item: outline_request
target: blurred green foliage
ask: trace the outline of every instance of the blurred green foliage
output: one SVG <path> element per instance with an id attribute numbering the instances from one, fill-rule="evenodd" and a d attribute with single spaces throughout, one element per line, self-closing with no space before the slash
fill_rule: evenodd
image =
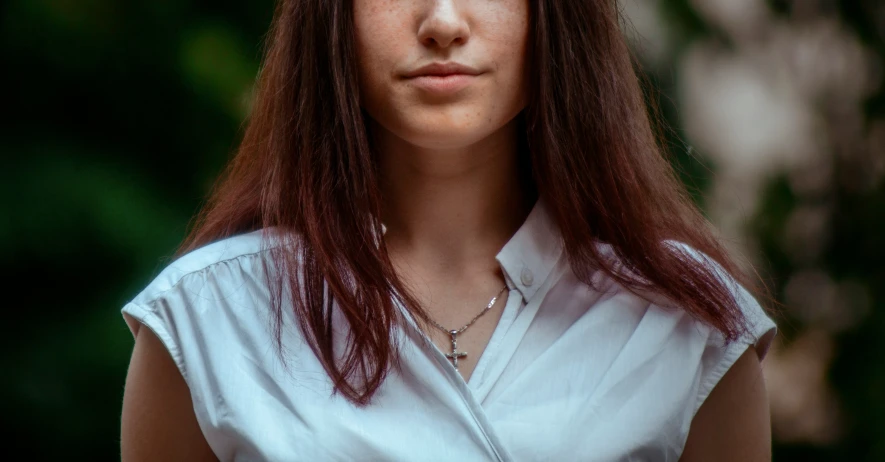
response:
<path id="1" fill-rule="evenodd" d="M 0 128 L 4 166 L 0 171 L 0 198 L 3 208 L 0 236 L 7 292 L 0 367 L 7 378 L 0 387 L 9 453 L 26 455 L 35 460 L 89 459 L 119 460 L 119 412 L 132 339 L 118 310 L 163 267 L 184 233 L 189 217 L 197 210 L 208 187 L 235 146 L 259 60 L 261 39 L 271 19 L 272 2 L 159 0 L 128 2 L 101 0 L 13 0 L 0 5 L 0 52 L 5 68 L 7 121 Z"/>
<path id="2" fill-rule="evenodd" d="M 8 453 L 29 455 L 32 460 L 86 459 L 95 461 L 119 459 L 119 417 L 123 386 L 132 340 L 118 310 L 165 265 L 210 185 L 236 145 L 246 115 L 263 39 L 271 18 L 272 2 L 165 0 L 114 2 L 107 0 L 11 0 L 0 5 L 0 58 L 5 64 L 7 122 L 0 126 L 0 146 L 4 165 L 0 172 L 0 241 L 6 285 L 6 318 L 2 325 L 0 367 L 5 373 L 0 392 Z M 885 362 L 885 294 L 885 189 L 881 186 L 863 193 L 840 190 L 833 199 L 837 211 L 825 258 L 826 268 L 835 278 L 854 278 L 870 288 L 873 308 L 863 325 L 840 334 L 830 377 L 839 394 L 847 422 L 846 434 L 833 446 L 776 445 L 776 460 L 885 460 Z M 788 183 L 778 178 L 767 188 L 764 205 L 752 225 L 770 265 L 763 269 L 778 296 L 793 269 L 782 249 L 784 218 L 795 205 Z M 834 10 L 883 58 L 885 49 L 869 11 L 876 0 L 843 1 Z M 670 19 L 681 24 L 686 42 L 694 36 L 717 33 L 696 15 L 686 0 L 664 1 Z M 709 185 L 709 170 L 671 138 L 685 180 L 699 191 Z M 885 117 L 885 87 L 881 87 L 865 108 L 869 119 Z M 674 89 L 673 74 L 649 75 L 666 94 Z M 665 99 L 662 110 L 672 125 L 679 127 L 678 110 Z M 787 337 L 802 326 L 787 313 L 780 324 Z M 785 12 L 790 2 L 771 2 Z"/>

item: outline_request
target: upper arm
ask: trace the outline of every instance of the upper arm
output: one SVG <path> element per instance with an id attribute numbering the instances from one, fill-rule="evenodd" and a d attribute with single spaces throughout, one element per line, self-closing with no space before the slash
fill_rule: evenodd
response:
<path id="1" fill-rule="evenodd" d="M 703 403 L 692 421 L 687 441 L 681 458 L 681 462 L 690 462 L 716 460 L 725 462 L 730 461 L 744 461 L 751 462 L 771 460 L 771 438 L 769 404 L 760 362 L 755 348 L 750 346 L 730 368 Z"/>
<path id="2" fill-rule="evenodd" d="M 121 429 L 121 443 L 122 461 L 130 462 L 161 460 L 168 461 L 216 461 L 217 459 L 205 439 L 197 422 L 188 386 L 163 344 L 150 329 L 142 328 L 138 331 L 125 385 Z"/>

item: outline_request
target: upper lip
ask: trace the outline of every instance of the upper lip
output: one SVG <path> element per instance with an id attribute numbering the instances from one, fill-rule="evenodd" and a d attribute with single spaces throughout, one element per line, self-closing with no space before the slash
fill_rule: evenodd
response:
<path id="1" fill-rule="evenodd" d="M 443 76 L 459 74 L 470 75 L 477 75 L 481 73 L 479 70 L 459 63 L 451 62 L 446 63 L 432 63 L 412 70 L 404 74 L 406 78 L 411 78 L 425 76 Z"/>

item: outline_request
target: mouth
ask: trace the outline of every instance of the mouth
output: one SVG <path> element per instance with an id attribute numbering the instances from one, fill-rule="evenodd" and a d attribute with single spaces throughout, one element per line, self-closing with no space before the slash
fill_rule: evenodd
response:
<path id="1" fill-rule="evenodd" d="M 460 75 L 475 76 L 481 74 L 482 72 L 472 67 L 454 62 L 441 63 L 437 62 L 426 65 L 412 70 L 403 74 L 407 78 L 430 77 L 445 77 L 453 75 Z"/>
<path id="2" fill-rule="evenodd" d="M 410 71 L 404 74 L 404 78 L 419 90 L 435 94 L 450 94 L 455 93 L 471 85 L 482 72 L 474 68 L 458 63 L 433 63 Z"/>

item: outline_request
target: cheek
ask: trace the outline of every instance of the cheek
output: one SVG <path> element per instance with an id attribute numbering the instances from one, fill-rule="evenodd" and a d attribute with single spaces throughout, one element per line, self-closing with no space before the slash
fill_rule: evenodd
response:
<path id="1" fill-rule="evenodd" d="M 399 49 L 408 44 L 409 20 L 401 9 L 394 8 L 391 0 L 355 0 L 353 8 L 354 36 L 361 86 L 371 87 L 388 78 L 403 55 L 403 51 Z"/>
<path id="2" fill-rule="evenodd" d="M 529 21 L 527 4 L 515 5 L 511 4 L 512 8 L 505 11 L 489 12 L 497 15 L 497 20 L 488 24 L 486 33 L 489 54 L 495 57 L 495 64 L 497 85 L 496 90 L 500 96 L 512 104 L 525 104 L 525 81 L 527 61 L 526 57 L 528 43 Z"/>

